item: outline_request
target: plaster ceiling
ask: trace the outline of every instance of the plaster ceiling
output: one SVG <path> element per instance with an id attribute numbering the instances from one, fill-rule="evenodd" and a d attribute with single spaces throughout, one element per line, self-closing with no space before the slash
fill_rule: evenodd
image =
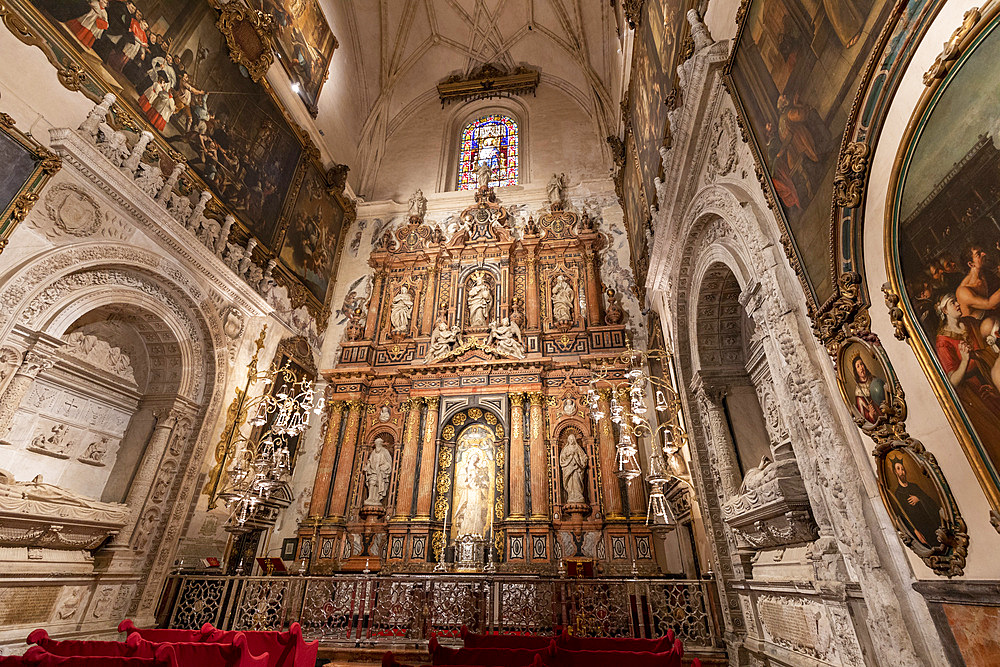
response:
<path id="1" fill-rule="evenodd" d="M 615 8 L 606 0 L 320 0 L 342 46 L 334 54 L 329 82 L 320 99 L 317 124 L 327 136 L 337 131 L 357 138 L 350 182 L 362 195 L 376 168 L 388 133 L 418 106 L 437 100 L 436 83 L 453 74 L 466 75 L 484 63 L 513 67 L 524 64 L 541 70 L 541 86 L 555 86 L 579 104 L 604 129 L 614 127 L 618 114 L 616 87 L 621 67 Z"/>

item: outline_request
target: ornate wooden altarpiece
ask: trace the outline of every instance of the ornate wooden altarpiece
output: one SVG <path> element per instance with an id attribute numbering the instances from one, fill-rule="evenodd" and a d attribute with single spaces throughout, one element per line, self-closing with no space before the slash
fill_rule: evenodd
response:
<path id="1" fill-rule="evenodd" d="M 300 544 L 310 543 L 311 571 L 429 571 L 457 545 L 464 554 L 469 531 L 482 531 L 483 566 L 502 572 L 555 572 L 561 561 L 593 559 L 602 574 L 656 573 L 651 532 L 645 525 L 646 490 L 641 478 L 624 485 L 615 475 L 615 428 L 607 417 L 595 425 L 584 399 L 593 367 L 610 368 L 611 376 L 625 377 L 619 355 L 627 343 L 623 314 L 611 290 L 603 291 L 599 267 L 606 240 L 587 217 L 555 204 L 516 240 L 506 209 L 497 202 L 491 187 L 476 191 L 476 203 L 461 213 L 462 226 L 447 243 L 441 231 L 412 214 L 407 225 L 378 239 L 368 261 L 374 273 L 369 307 L 356 309 L 347 327 L 336 367 L 322 372 L 327 379 L 328 414 L 309 516 L 299 527 Z M 589 461 L 583 479 L 583 502 L 567 502 L 559 458 L 573 435 Z M 392 471 L 384 497 L 373 499 L 365 476 L 376 439 L 391 453 Z M 470 510 L 469 479 L 486 476 L 478 516 Z M 517 326 L 522 347 L 511 346 L 507 321 Z M 606 415 L 611 394 L 603 392 Z"/>

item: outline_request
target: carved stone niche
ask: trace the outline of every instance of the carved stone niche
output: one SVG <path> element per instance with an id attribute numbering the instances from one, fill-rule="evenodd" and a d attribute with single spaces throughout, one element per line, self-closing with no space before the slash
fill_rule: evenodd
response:
<path id="1" fill-rule="evenodd" d="M 765 458 L 759 466 L 748 471 L 738 494 L 731 498 L 722 505 L 723 518 L 732 529 L 740 547 L 756 550 L 811 542 L 817 538 L 817 528 L 812 517 L 807 494 L 795 460 L 790 458 L 772 461 Z"/>

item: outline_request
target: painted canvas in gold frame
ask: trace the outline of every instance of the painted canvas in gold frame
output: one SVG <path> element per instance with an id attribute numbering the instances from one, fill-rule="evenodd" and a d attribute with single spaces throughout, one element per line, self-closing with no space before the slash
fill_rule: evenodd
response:
<path id="1" fill-rule="evenodd" d="M 313 117 L 317 116 L 320 93 L 329 73 L 329 66 L 338 43 L 317 0 L 251 0 L 263 11 L 271 15 L 279 61 L 293 83 L 297 85 L 297 93 Z"/>
<path id="2" fill-rule="evenodd" d="M 0 164 L 4 165 L 0 175 L 0 251 L 6 246 L 7 240 L 18 224 L 22 222 L 38 199 L 41 189 L 53 174 L 61 168 L 61 160 L 36 141 L 16 128 L 13 118 L 0 112 Z"/>
<path id="3" fill-rule="evenodd" d="M 739 29 L 725 74 L 758 163 L 762 165 L 762 185 L 784 227 L 787 243 L 814 310 L 835 295 L 829 233 L 834 176 L 840 144 L 864 65 L 890 15 L 894 3 L 886 0 L 824 0 L 818 3 L 801 0 L 744 0 L 738 17 Z"/>
<path id="4" fill-rule="evenodd" d="M 996 333 L 1000 309 L 990 306 L 991 300 L 1000 300 L 1000 195 L 996 173 L 1000 166 L 1000 152 L 992 138 L 1000 135 L 1000 116 L 994 103 L 1000 89 L 995 73 L 996 59 L 1000 57 L 1000 7 L 995 5 L 990 16 L 984 16 L 955 46 L 960 55 L 944 76 L 932 78 L 911 118 L 901 144 L 890 183 L 885 226 L 885 258 L 891 293 L 898 294 L 907 337 L 993 508 L 995 521 L 1000 523 L 1000 359 Z"/>

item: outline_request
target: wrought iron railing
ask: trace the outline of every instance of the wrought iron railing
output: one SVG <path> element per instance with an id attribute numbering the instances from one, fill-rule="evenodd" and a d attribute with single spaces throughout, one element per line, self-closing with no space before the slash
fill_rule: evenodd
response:
<path id="1" fill-rule="evenodd" d="M 457 636 L 463 624 L 475 633 L 494 631 L 527 634 L 553 634 L 558 627 L 566 627 L 583 636 L 634 637 L 660 637 L 671 628 L 687 647 L 720 647 L 712 581 L 657 579 L 573 579 L 523 576 L 413 575 L 373 576 L 351 575 L 272 577 L 177 575 L 168 581 L 161 609 L 163 623 L 174 628 L 197 628 L 207 622 L 225 630 L 266 630 L 283 628 L 298 620 L 307 639 L 319 639 L 326 643 L 355 645 L 425 641 L 432 635 Z"/>

